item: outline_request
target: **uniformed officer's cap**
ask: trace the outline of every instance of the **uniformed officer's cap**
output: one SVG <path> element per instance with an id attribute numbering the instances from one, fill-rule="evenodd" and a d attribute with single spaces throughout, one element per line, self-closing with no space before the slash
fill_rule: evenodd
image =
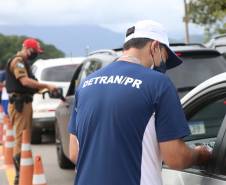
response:
<path id="1" fill-rule="evenodd" d="M 41 47 L 39 42 L 35 39 L 31 38 L 26 38 L 28 39 L 25 39 L 23 43 L 23 47 L 28 48 L 32 48 L 33 49 L 38 53 L 42 53 L 43 51 L 43 49 Z"/>

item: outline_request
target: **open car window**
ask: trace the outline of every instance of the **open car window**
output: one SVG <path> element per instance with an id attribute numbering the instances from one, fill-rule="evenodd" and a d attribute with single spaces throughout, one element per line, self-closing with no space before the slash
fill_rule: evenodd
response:
<path id="1" fill-rule="evenodd" d="M 92 60 L 88 60 L 84 65 L 82 69 L 80 74 L 79 75 L 78 79 L 76 83 L 76 86 L 78 86 L 81 82 L 82 81 L 89 75 L 102 67 L 102 62 L 100 60 L 96 59 L 90 59 Z"/>
<path id="2" fill-rule="evenodd" d="M 71 80 L 68 91 L 67 92 L 66 96 L 69 96 L 74 95 L 75 91 L 76 81 L 78 79 L 79 73 L 80 73 L 83 66 L 83 63 L 79 65 L 75 71 Z"/>
<path id="3" fill-rule="evenodd" d="M 216 137 L 222 122 L 226 113 L 226 103 L 225 98 L 218 98 L 213 101 L 205 105 L 205 103 L 188 121 L 189 126 L 191 133 L 192 134 L 184 139 L 188 141 L 190 140 L 194 140 L 212 138 Z"/>
<path id="4" fill-rule="evenodd" d="M 81 83 L 81 81 L 85 79 L 88 75 L 101 68 L 102 66 L 102 62 L 97 60 L 88 60 L 83 64 L 82 64 L 78 67 L 74 73 L 74 74 L 70 83 L 70 85 L 67 93 L 66 96 L 69 96 L 74 95 L 76 87 Z"/>

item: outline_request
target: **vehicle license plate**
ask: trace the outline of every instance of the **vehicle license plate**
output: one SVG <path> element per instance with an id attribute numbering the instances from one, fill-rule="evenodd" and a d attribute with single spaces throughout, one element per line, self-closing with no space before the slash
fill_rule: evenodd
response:
<path id="1" fill-rule="evenodd" d="M 189 122 L 189 127 L 192 135 L 196 135 L 205 134 L 206 133 L 205 126 L 204 122 L 200 121 L 201 122 Z"/>

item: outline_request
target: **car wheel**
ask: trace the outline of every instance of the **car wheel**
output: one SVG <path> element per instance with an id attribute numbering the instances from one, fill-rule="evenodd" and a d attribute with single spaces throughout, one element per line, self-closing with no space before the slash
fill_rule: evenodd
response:
<path id="1" fill-rule="evenodd" d="M 56 123 L 55 127 L 55 131 L 56 145 L 57 155 L 58 163 L 60 167 L 60 168 L 65 169 L 70 169 L 75 168 L 75 166 L 65 155 L 63 149 L 62 143 L 60 138 L 59 129 L 58 125 Z"/>
<path id="2" fill-rule="evenodd" d="M 32 128 L 31 143 L 34 144 L 41 144 L 42 140 L 41 130 L 39 129 Z"/>

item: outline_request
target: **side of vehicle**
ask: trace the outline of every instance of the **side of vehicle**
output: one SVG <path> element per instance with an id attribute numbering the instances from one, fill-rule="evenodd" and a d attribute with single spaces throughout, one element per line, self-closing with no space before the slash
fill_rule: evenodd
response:
<path id="1" fill-rule="evenodd" d="M 182 98 L 181 102 L 183 106 L 184 110 L 186 114 L 191 132 L 191 136 L 184 138 L 188 145 L 192 147 L 200 145 L 206 145 L 211 151 L 213 148 L 213 158 L 211 162 L 206 166 L 194 166 L 188 169 L 181 171 L 173 170 L 169 169 L 165 166 L 162 173 L 164 185 L 198 184 L 213 185 L 226 185 L 226 166 L 225 162 L 226 158 L 226 149 L 224 145 L 226 141 L 224 137 L 226 130 L 226 121 L 225 117 L 226 111 L 226 105 L 225 101 L 226 93 L 226 73 L 223 73 L 212 78 L 208 80 L 201 84 L 186 95 Z"/>
<path id="2" fill-rule="evenodd" d="M 77 58 L 63 58 L 43 60 L 39 60 L 34 63 L 32 67 L 32 71 L 39 82 L 44 83 L 52 84 L 63 89 L 63 93 L 65 96 L 72 76 L 74 71 L 77 67 L 85 59 L 81 57 Z M 43 98 L 43 94 L 35 94 L 33 102 L 33 118 L 32 139 L 32 143 L 41 143 L 41 135 L 42 131 L 49 130 L 54 130 L 55 115 L 55 111 L 61 100 L 51 98 L 46 94 Z"/>
<path id="3" fill-rule="evenodd" d="M 117 57 L 116 55 L 106 54 L 97 53 L 97 54 L 90 55 L 84 62 L 83 64 L 78 67 L 74 74 L 66 96 L 65 98 L 65 102 L 61 102 L 61 103 L 56 110 L 56 120 L 55 124 L 56 142 L 57 154 L 59 166 L 62 168 L 67 168 L 74 167 L 69 159 L 69 135 L 67 131 L 67 128 L 70 116 L 72 112 L 74 99 L 75 89 L 78 84 L 83 80 L 91 73 L 97 70 L 114 61 Z"/>

